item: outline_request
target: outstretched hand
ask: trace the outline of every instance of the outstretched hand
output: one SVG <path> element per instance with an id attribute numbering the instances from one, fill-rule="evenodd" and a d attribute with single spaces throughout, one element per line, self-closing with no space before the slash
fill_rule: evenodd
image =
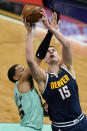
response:
<path id="1" fill-rule="evenodd" d="M 41 13 L 43 17 L 42 18 L 43 23 L 48 29 L 50 26 L 56 29 L 59 27 L 59 21 L 57 21 L 57 13 L 56 12 L 52 13 L 52 20 L 50 21 L 46 14 L 45 10 L 43 8 L 40 13 Z"/>
<path id="2" fill-rule="evenodd" d="M 22 16 L 22 20 L 28 32 L 31 32 L 32 30 L 32 25 L 25 20 L 27 19 Z"/>
<path id="3" fill-rule="evenodd" d="M 44 9 L 41 9 L 40 14 L 41 12 L 43 24 L 48 28 L 50 25 L 50 21 L 47 17 L 46 13 Z"/>
<path id="4" fill-rule="evenodd" d="M 52 19 L 50 23 L 53 28 L 57 29 L 59 26 L 59 21 L 57 21 L 57 13 L 55 12 L 53 13 L 52 14 Z"/>

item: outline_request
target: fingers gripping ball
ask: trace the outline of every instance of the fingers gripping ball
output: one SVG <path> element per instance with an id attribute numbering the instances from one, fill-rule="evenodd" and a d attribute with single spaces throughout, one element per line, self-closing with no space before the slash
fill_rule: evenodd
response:
<path id="1" fill-rule="evenodd" d="M 41 7 L 32 5 L 25 5 L 22 11 L 22 15 L 24 18 L 25 19 L 26 17 L 26 21 L 31 24 L 33 24 L 39 21 L 40 19 L 41 17 L 42 19 L 42 15 L 40 13 Z"/>

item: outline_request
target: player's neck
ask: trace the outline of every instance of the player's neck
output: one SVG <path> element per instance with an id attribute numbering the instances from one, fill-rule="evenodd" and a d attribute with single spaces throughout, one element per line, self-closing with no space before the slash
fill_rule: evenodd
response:
<path id="1" fill-rule="evenodd" d="M 58 74 L 59 64 L 54 64 L 56 65 L 48 65 L 48 72 L 50 73 L 54 73 L 56 76 Z"/>

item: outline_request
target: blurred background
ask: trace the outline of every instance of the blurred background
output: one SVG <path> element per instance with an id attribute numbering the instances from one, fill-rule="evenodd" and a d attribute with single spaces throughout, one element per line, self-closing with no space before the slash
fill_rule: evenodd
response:
<path id="1" fill-rule="evenodd" d="M 23 8 L 24 4 L 20 3 L 10 2 L 7 0 L 0 0 L 0 9 L 2 9 L 9 12 L 16 14 L 20 16 Z"/>

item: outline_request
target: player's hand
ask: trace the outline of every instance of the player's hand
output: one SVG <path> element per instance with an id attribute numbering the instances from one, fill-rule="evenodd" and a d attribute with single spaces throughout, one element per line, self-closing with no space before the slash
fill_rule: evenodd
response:
<path id="1" fill-rule="evenodd" d="M 52 14 L 52 19 L 50 23 L 53 28 L 57 29 L 59 26 L 59 22 L 57 20 L 57 13 L 55 12 L 53 13 Z"/>
<path id="2" fill-rule="evenodd" d="M 43 24 L 48 28 L 49 28 L 50 24 L 50 20 L 48 18 L 44 9 L 41 9 L 40 14 L 41 12 Z"/>
<path id="3" fill-rule="evenodd" d="M 28 33 L 32 32 L 32 25 L 25 20 L 27 19 L 22 17 L 22 20 L 28 32 Z"/>
<path id="4" fill-rule="evenodd" d="M 59 26 L 59 21 L 57 21 L 57 13 L 56 12 L 52 13 L 52 20 L 50 21 L 46 14 L 44 9 L 42 9 L 40 13 L 41 13 L 43 17 L 42 18 L 43 24 L 49 29 L 51 27 L 55 28 L 56 30 Z"/>

